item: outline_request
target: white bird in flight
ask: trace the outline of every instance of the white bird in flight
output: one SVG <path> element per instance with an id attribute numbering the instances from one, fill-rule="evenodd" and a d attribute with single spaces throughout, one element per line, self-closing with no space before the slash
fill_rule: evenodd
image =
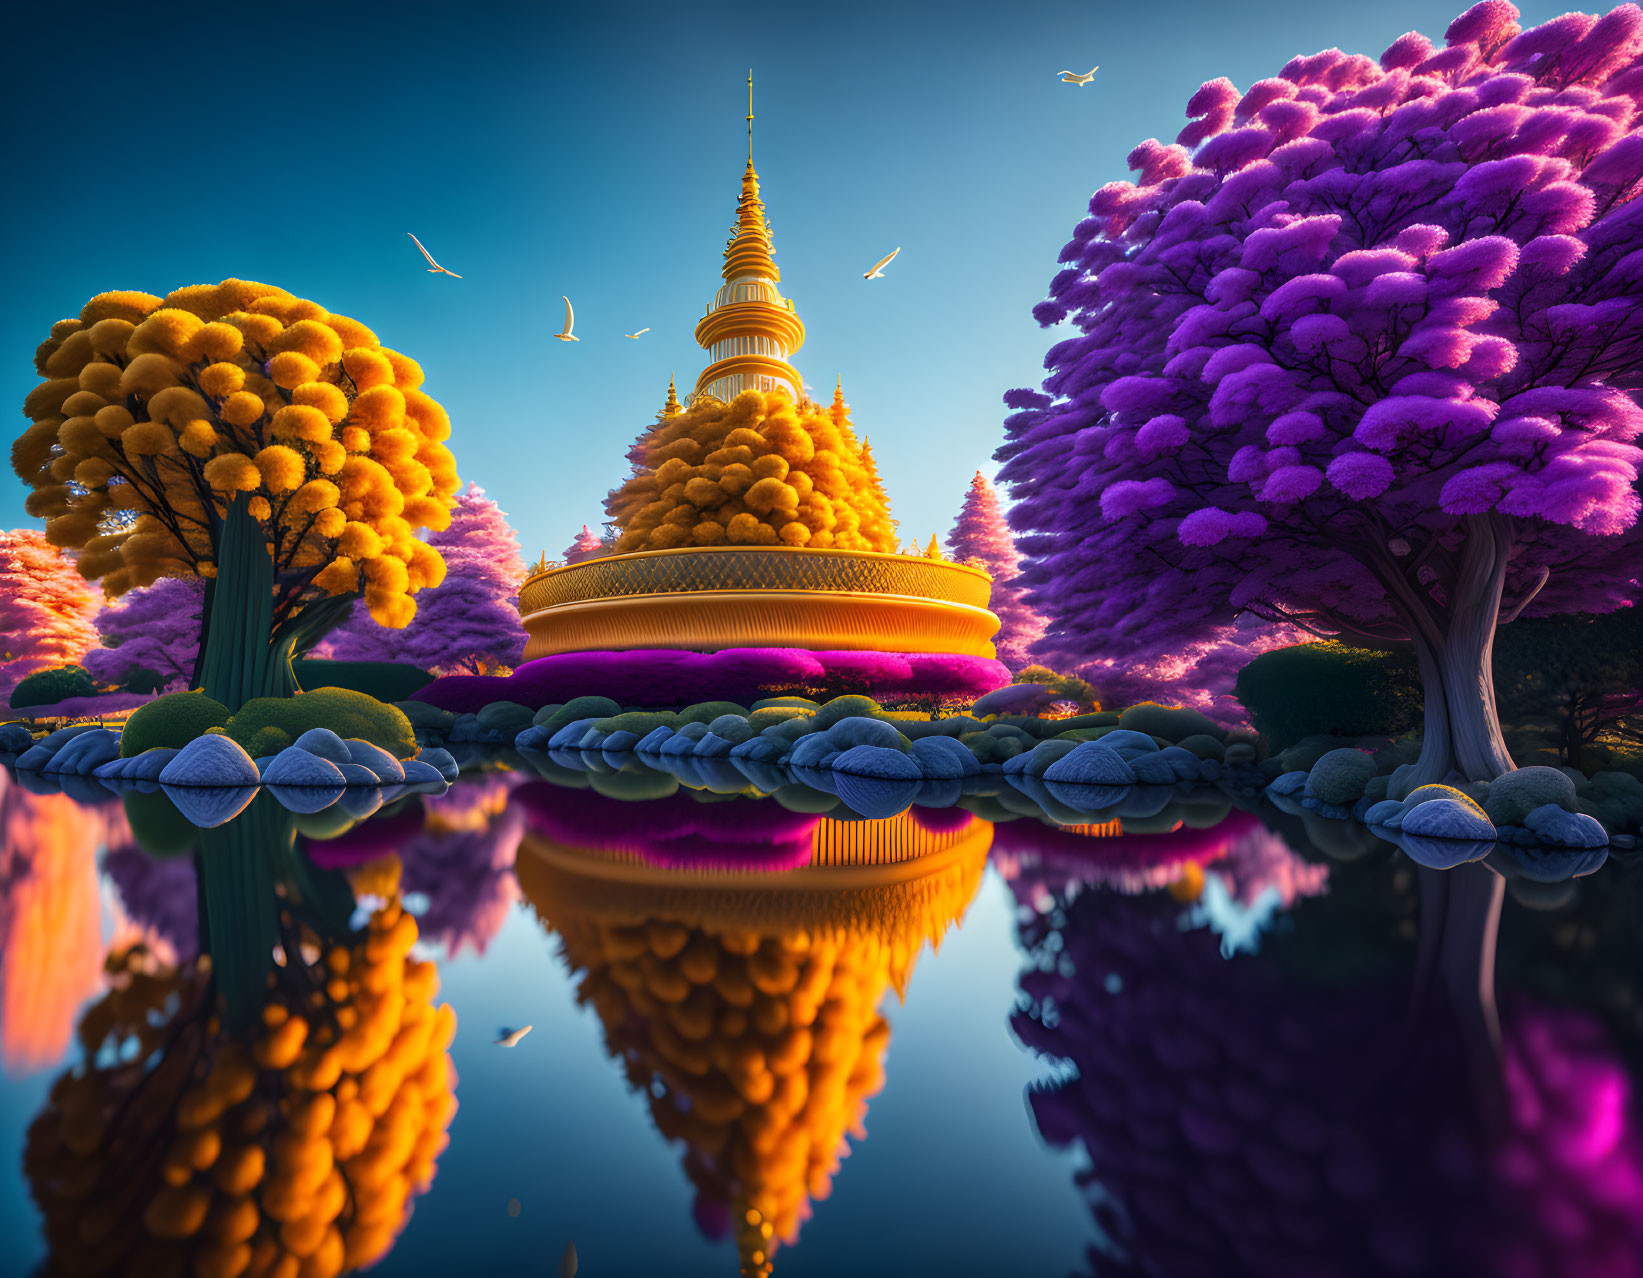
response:
<path id="1" fill-rule="evenodd" d="M 559 341 L 579 341 L 580 339 L 574 336 L 572 332 L 574 320 L 574 314 L 568 298 L 561 296 L 565 306 L 565 317 L 563 330 L 559 333 L 554 335 Z"/>
<path id="2" fill-rule="evenodd" d="M 650 328 L 648 326 L 633 333 L 624 334 L 624 336 L 630 339 L 637 339 L 645 333 L 649 332 Z"/>
<path id="3" fill-rule="evenodd" d="M 510 1048 L 516 1046 L 532 1029 L 532 1025 L 527 1025 L 521 1028 L 504 1033 L 502 1037 L 496 1040 L 496 1045 Z"/>
<path id="4" fill-rule="evenodd" d="M 864 279 L 883 278 L 882 270 L 900 251 L 899 245 L 892 253 L 878 261 L 863 277 Z"/>
<path id="5" fill-rule="evenodd" d="M 454 278 L 463 278 L 458 274 L 450 271 L 436 262 L 413 233 L 407 232 L 430 265 L 428 269 L 429 273 L 442 273 Z"/>
<path id="6" fill-rule="evenodd" d="M 1057 73 L 1062 81 L 1082 87 L 1092 82 L 1095 74 L 1099 69 L 1098 65 L 1093 67 L 1089 73 L 1085 74 L 1075 73 L 1069 70 L 1064 70 Z"/>

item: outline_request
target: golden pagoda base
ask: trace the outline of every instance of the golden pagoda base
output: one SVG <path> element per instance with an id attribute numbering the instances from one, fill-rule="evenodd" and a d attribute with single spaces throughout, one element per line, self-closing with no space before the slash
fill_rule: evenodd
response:
<path id="1" fill-rule="evenodd" d="M 725 546 L 646 551 L 553 568 L 528 578 L 520 590 L 519 609 L 528 637 L 524 660 L 576 651 L 669 648 L 709 652 L 730 648 L 789 648 L 950 654 L 993 658 L 998 619 L 987 608 L 992 581 L 985 572 L 957 563 L 902 555 L 792 547 Z"/>

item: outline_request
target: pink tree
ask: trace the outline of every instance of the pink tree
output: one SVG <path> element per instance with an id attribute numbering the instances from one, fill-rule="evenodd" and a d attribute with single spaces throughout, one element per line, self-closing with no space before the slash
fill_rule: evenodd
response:
<path id="1" fill-rule="evenodd" d="M 1099 189 L 1036 316 L 1047 325 L 1072 317 L 1078 332 L 1050 349 L 1045 392 L 1013 391 L 1002 475 L 1015 493 L 1031 598 L 1052 620 L 1039 654 L 1150 654 L 1199 639 L 1241 611 L 1362 642 L 1413 644 L 1425 684 L 1426 730 L 1414 784 L 1458 772 L 1483 780 L 1514 767 L 1501 738 L 1489 668 L 1495 625 L 1524 611 L 1610 611 L 1638 592 L 1639 385 L 1643 383 L 1643 200 L 1643 11 L 1626 4 L 1601 19 L 1576 13 L 1524 32 L 1510 3 L 1486 0 L 1452 23 L 1443 50 L 1411 32 L 1376 61 L 1331 50 L 1295 60 L 1242 95 L 1223 78 L 1196 93 L 1177 146 L 1147 140 L 1129 156 L 1140 180 Z"/>
<path id="2" fill-rule="evenodd" d="M 960 560 L 976 559 L 993 577 L 990 607 L 1002 623 L 995 639 L 998 659 L 1016 673 L 1030 662 L 1029 649 L 1044 634 L 1044 620 L 1026 601 L 1025 588 L 1020 582 L 1020 556 L 991 482 L 977 471 L 947 543 L 953 558 Z"/>
<path id="3" fill-rule="evenodd" d="M 562 554 L 563 562 L 568 566 L 602 556 L 607 550 L 602 539 L 591 532 L 588 526 L 584 523 L 580 533 Z"/>
<path id="4" fill-rule="evenodd" d="M 201 579 L 191 578 L 163 578 L 150 587 L 135 589 L 103 608 L 95 620 L 102 645 L 86 652 L 82 664 L 100 683 L 123 684 L 141 670 L 150 670 L 162 678 L 159 690 L 169 690 L 190 681 L 198 653 L 204 592 Z"/>
<path id="5" fill-rule="evenodd" d="M 315 654 L 339 660 L 407 662 L 438 673 L 484 673 L 518 664 L 526 638 L 516 607 L 518 585 L 525 575 L 517 537 L 496 503 L 484 497 L 484 490 L 472 484 L 457 500 L 448 529 L 429 535 L 428 542 L 439 550 L 447 567 L 443 584 L 418 594 L 416 617 L 404 629 L 392 630 L 377 626 L 360 604 L 345 622 Z"/>
<path id="6" fill-rule="evenodd" d="M 73 559 L 48 542 L 43 532 L 24 530 L 0 531 L 0 704 L 6 704 L 19 681 L 38 671 L 76 664 L 98 640 L 92 621 L 101 600 L 79 573 Z"/>
<path id="7" fill-rule="evenodd" d="M 1243 666 L 1268 649 L 1306 641 L 1305 633 L 1289 625 L 1271 625 L 1248 612 L 1232 625 L 1214 627 L 1194 641 L 1177 644 L 1162 652 L 1140 653 L 1121 659 L 1104 657 L 1077 667 L 1077 674 L 1095 686 L 1100 703 L 1111 710 L 1146 701 L 1194 707 L 1227 726 L 1247 721 L 1247 711 L 1233 693 L 1237 675 Z"/>

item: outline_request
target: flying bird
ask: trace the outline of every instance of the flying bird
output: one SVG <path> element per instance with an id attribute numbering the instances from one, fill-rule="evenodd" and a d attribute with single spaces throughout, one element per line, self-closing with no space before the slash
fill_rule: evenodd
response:
<path id="1" fill-rule="evenodd" d="M 624 334 L 624 336 L 630 339 L 636 339 L 640 337 L 645 333 L 649 332 L 650 328 L 648 326 L 633 333 Z"/>
<path id="2" fill-rule="evenodd" d="M 1069 70 L 1064 70 L 1057 73 L 1062 81 L 1082 87 L 1092 82 L 1095 74 L 1099 69 L 1098 65 L 1093 67 L 1089 73 L 1085 74 L 1075 73 Z"/>
<path id="3" fill-rule="evenodd" d="M 450 271 L 436 262 L 413 233 L 407 232 L 430 265 L 428 269 L 429 273 L 442 273 L 454 278 L 463 278 L 458 274 Z"/>
<path id="4" fill-rule="evenodd" d="M 532 1029 L 532 1025 L 527 1025 L 518 1029 L 504 1032 L 502 1036 L 495 1041 L 496 1045 L 510 1048 L 516 1046 Z"/>
<path id="5" fill-rule="evenodd" d="M 572 307 L 567 297 L 562 296 L 565 306 L 565 317 L 563 330 L 559 333 L 554 335 L 559 341 L 579 341 L 580 339 L 574 336 L 572 332 L 574 317 Z"/>
<path id="6" fill-rule="evenodd" d="M 883 278 L 882 270 L 900 251 L 899 245 L 893 252 L 880 260 L 863 276 L 864 279 Z"/>

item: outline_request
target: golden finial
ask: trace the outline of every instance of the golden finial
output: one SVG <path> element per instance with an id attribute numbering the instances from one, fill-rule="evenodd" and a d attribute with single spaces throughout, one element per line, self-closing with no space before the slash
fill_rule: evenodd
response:
<path id="1" fill-rule="evenodd" d="M 677 397 L 674 377 L 671 373 L 666 401 L 656 420 L 663 421 L 677 415 L 681 412 L 681 404 Z"/>
<path id="2" fill-rule="evenodd" d="M 749 165 L 753 161 L 753 123 L 754 119 L 753 106 L 753 80 L 751 68 L 749 70 L 747 79 L 748 93 L 748 113 L 746 117 L 748 129 L 748 153 Z"/>

